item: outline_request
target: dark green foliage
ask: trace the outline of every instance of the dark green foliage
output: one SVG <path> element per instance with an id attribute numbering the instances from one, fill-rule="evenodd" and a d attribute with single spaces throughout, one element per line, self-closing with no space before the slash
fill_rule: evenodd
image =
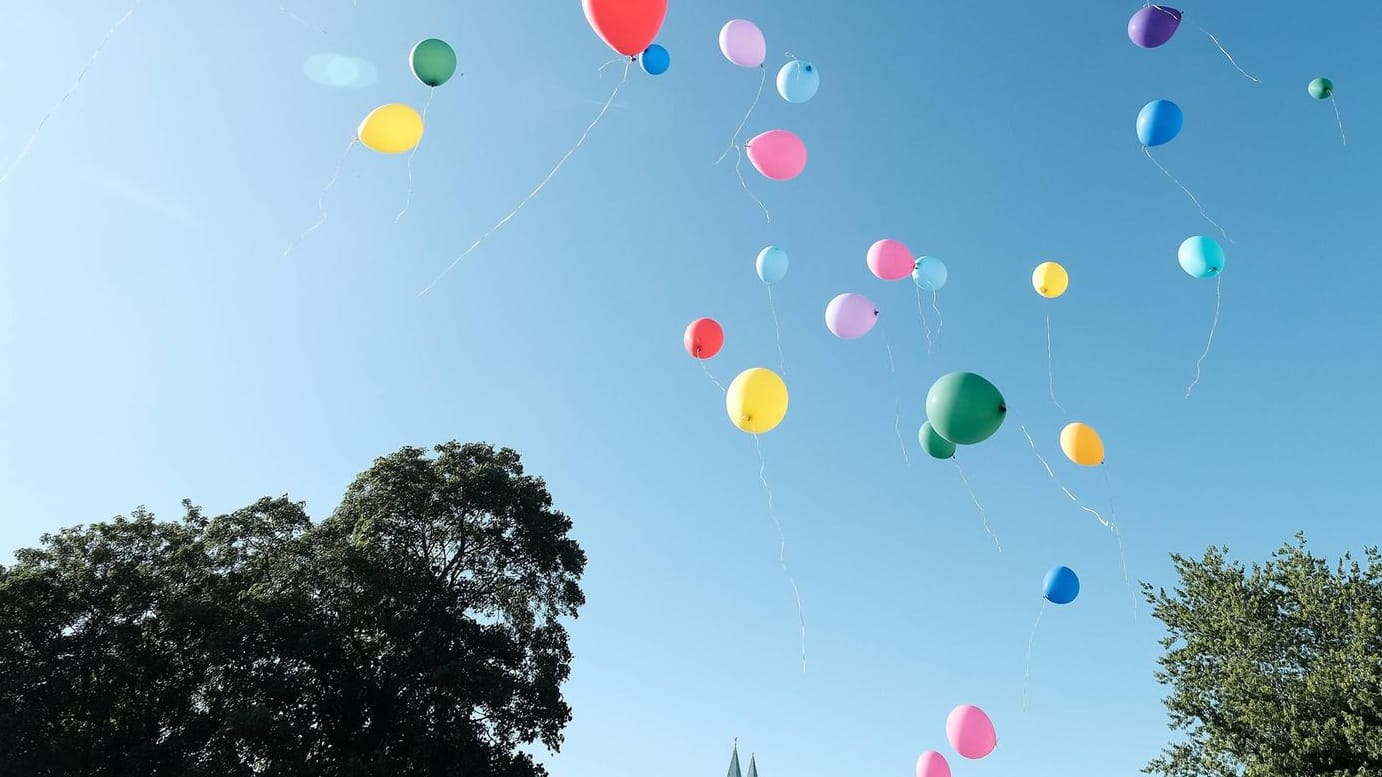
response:
<path id="1" fill-rule="evenodd" d="M 1336 566 L 1307 552 L 1303 535 L 1285 545 L 1265 564 L 1248 569 L 1226 560 L 1227 548 L 1210 548 L 1200 561 L 1172 555 L 1181 582 L 1172 595 L 1143 583 L 1144 593 L 1168 631 L 1157 679 L 1172 688 L 1166 700 L 1171 727 L 1185 734 L 1143 770 L 1169 777 L 1382 777 L 1382 558 L 1375 547 L 1366 550 L 1366 567 L 1346 554 Z"/>
<path id="2" fill-rule="evenodd" d="M 208 519 L 188 503 L 182 522 L 159 522 L 141 509 L 130 517 L 44 536 L 41 548 L 20 550 L 14 567 L 0 569 L 0 775 L 56 776 L 262 775 L 539 777 L 546 772 L 518 747 L 539 741 L 555 751 L 571 714 L 560 692 L 572 659 L 561 617 L 574 617 L 585 599 L 578 585 L 586 560 L 540 479 L 524 475 L 517 453 L 481 444 L 438 446 L 436 459 L 411 446 L 379 460 L 353 483 L 335 514 L 314 526 L 299 503 L 267 498 L 231 514 Z"/>

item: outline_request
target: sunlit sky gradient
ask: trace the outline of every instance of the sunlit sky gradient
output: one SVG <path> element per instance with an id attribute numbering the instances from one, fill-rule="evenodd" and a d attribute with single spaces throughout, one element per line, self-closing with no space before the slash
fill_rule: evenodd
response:
<path id="1" fill-rule="evenodd" d="M 1228 542 L 1236 558 L 1261 559 L 1300 528 L 1328 555 L 1374 541 L 1378 411 L 1379 29 L 1382 9 L 1370 2 L 1196 4 L 1166 47 L 1138 50 L 1124 32 L 1137 4 L 673 2 L 661 36 L 673 65 L 658 79 L 635 70 L 603 122 L 545 190 L 424 298 L 416 293 L 526 194 L 577 139 L 623 73 L 574 2 L 289 2 L 317 31 L 265 3 L 146 3 L 142 2 L 0 191 L 0 547 L 33 545 L 44 531 L 147 507 L 172 519 L 186 496 L 214 514 L 287 492 L 324 518 L 357 472 L 401 445 L 480 439 L 517 448 L 572 518 L 590 558 L 568 697 L 576 713 L 561 753 L 542 757 L 562 777 L 648 769 L 663 777 L 719 777 L 735 736 L 766 777 L 839 773 L 908 776 L 920 751 L 939 748 L 962 776 L 1134 774 L 1169 737 L 1154 672 L 1159 625 L 1131 603 L 1114 537 L 1063 496 L 1027 446 L 1023 424 L 1064 483 L 1091 507 L 1119 517 L 1131 577 L 1172 585 L 1167 554 Z M 128 3 L 14 3 L 0 29 L 0 165 L 7 167 Z M 789 251 L 792 271 L 775 290 L 792 409 L 762 443 L 766 472 L 806 611 L 808 668 L 802 673 L 796 604 L 781 568 L 753 439 L 728 423 L 721 394 L 680 346 L 683 327 L 699 315 L 721 320 L 728 343 L 708 366 L 723 384 L 742 369 L 779 363 L 772 318 L 752 260 L 770 242 Z M 414 204 L 397 224 L 409 188 L 405 160 L 354 149 L 325 199 L 328 219 L 285 259 L 282 251 L 318 218 L 317 199 L 364 114 L 381 103 L 428 99 L 406 68 L 408 50 L 426 36 L 451 41 L 464 73 L 436 91 L 414 167 Z M 1001 431 L 960 458 L 1003 546 L 997 551 L 951 463 L 926 460 L 914 440 L 930 382 L 959 368 L 988 376 L 1012 409 Z M 759 73 L 727 63 L 715 43 L 722 23 L 751 18 L 768 36 L 769 89 L 743 134 L 791 128 L 811 150 L 805 174 L 786 184 L 745 176 L 773 214 L 769 225 L 720 155 L 758 87 Z M 1222 321 L 1193 398 L 1184 398 L 1214 312 L 1214 285 L 1182 273 L 1175 250 L 1187 235 L 1216 233 L 1141 151 L 1133 129 L 1138 109 L 1160 97 L 1185 109 L 1185 130 L 1155 155 L 1229 232 Z M 928 355 L 912 286 L 873 279 L 863 255 L 882 236 L 948 262 L 939 348 Z M 944 718 L 960 702 L 983 706 L 997 724 L 1001 747 L 982 762 L 964 762 L 944 743 Z M 868 294 L 883 310 L 877 329 L 859 341 L 838 341 L 823 326 L 825 303 L 844 290 Z M 1025 658 L 1045 570 L 1056 563 L 1076 569 L 1084 587 L 1073 605 L 1047 608 L 1032 648 L 1026 710 L 1022 705 Z M 1101 431 L 1109 452 L 1104 472 L 1081 470 L 1059 456 L 1058 431 L 1077 418 Z M 788 50 L 818 65 L 823 85 L 813 102 L 790 106 L 770 86 Z M 325 86 L 305 64 L 324 53 L 359 59 L 374 82 L 356 87 Z M 1070 292 L 1050 302 L 1032 292 L 1031 269 L 1050 258 L 1071 270 Z M 1349 142 L 1342 145 L 1331 107 L 1305 93 L 1316 75 L 1332 77 Z M 1052 323 L 1056 409 L 1048 397 L 1045 315 Z M 1214 33 L 1260 85 L 1235 72 L 1199 26 Z"/>

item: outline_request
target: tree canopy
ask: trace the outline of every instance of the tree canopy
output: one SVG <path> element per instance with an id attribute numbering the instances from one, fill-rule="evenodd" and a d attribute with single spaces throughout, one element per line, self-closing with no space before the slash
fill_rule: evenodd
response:
<path id="1" fill-rule="evenodd" d="M 1210 547 L 1200 560 L 1172 555 L 1180 583 L 1171 594 L 1143 583 L 1145 596 L 1167 629 L 1157 679 L 1171 689 L 1166 701 L 1171 728 L 1184 734 L 1181 741 L 1171 743 L 1143 771 L 1173 777 L 1382 777 L 1382 558 L 1375 547 L 1365 550 L 1366 565 L 1347 554 L 1334 565 L 1308 551 L 1304 535 L 1297 535 L 1296 544 L 1286 543 L 1264 564 L 1244 565 L 1227 561 L 1227 547 Z"/>
<path id="2" fill-rule="evenodd" d="M 188 501 L 181 521 L 160 521 L 143 509 L 113 520 L 44 535 L 40 547 L 18 550 L 14 566 L 0 568 L 0 775 L 276 775 L 541 777 L 546 771 L 519 748 L 536 742 L 557 750 L 571 714 L 561 692 L 572 658 L 562 617 L 575 617 L 585 598 L 578 584 L 587 560 L 541 479 L 524 473 L 518 453 L 479 443 L 437 445 L 435 459 L 413 446 L 379 459 L 351 484 L 335 514 L 314 525 L 301 503 L 271 497 L 226 515 L 208 518 Z"/>

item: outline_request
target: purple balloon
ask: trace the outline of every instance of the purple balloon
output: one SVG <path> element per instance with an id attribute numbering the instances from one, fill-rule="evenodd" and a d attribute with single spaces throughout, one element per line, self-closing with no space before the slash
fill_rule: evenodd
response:
<path id="1" fill-rule="evenodd" d="M 825 316 L 826 325 L 831 332 L 842 339 L 857 339 L 868 333 L 876 323 L 879 312 L 873 302 L 863 295 L 855 293 L 843 293 L 831 300 L 826 309 Z"/>
<path id="2" fill-rule="evenodd" d="M 1138 10 L 1131 18 L 1128 24 L 1128 36 L 1135 45 L 1145 48 L 1156 48 L 1168 42 L 1177 30 L 1182 17 L 1181 11 L 1166 6 L 1152 5 Z"/>

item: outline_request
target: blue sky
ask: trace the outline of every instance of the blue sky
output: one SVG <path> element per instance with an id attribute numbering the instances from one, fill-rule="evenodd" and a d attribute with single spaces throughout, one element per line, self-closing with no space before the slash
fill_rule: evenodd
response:
<path id="1" fill-rule="evenodd" d="M 1375 4 L 1268 5 L 1238 1 L 1192 6 L 1173 41 L 1149 52 L 1125 37 L 1133 4 L 913 4 L 673 0 L 661 37 L 673 66 L 658 79 L 636 70 L 602 124 L 544 192 L 423 299 L 416 293 L 528 192 L 582 132 L 621 75 L 575 3 L 289 3 L 324 34 L 283 15 L 273 3 L 181 4 L 143 1 L 0 190 L 0 547 L 33 544 L 44 531 L 147 507 L 171 519 L 186 496 L 215 513 L 288 492 L 322 518 L 371 459 L 404 445 L 478 439 L 516 447 L 570 515 L 590 558 L 568 697 L 576 712 L 553 774 L 592 777 L 616 765 L 676 777 L 721 775 L 734 736 L 766 776 L 834 772 L 909 775 L 920 751 L 941 749 L 958 775 L 1133 774 L 1168 738 L 1154 672 L 1159 625 L 1130 603 L 1114 538 L 1063 496 L 1027 447 L 1022 423 L 1065 483 L 1097 510 L 1116 509 L 1132 577 L 1170 586 L 1169 554 L 1227 542 L 1239 558 L 1260 559 L 1302 527 L 1331 556 L 1376 538 L 1372 516 L 1377 410 L 1379 132 Z M 15 7 L 0 30 L 5 85 L 0 160 L 6 167 L 128 3 Z M 792 409 L 762 441 L 766 470 L 808 622 L 808 672 L 801 672 L 796 605 L 780 567 L 753 439 L 729 424 L 721 395 L 679 344 L 683 327 L 699 315 L 719 319 L 729 339 L 709 366 L 719 379 L 779 360 L 771 316 L 752 260 L 770 242 L 788 250 L 793 267 L 775 291 Z M 415 166 L 414 204 L 396 225 L 408 188 L 404 159 L 354 149 L 326 200 L 328 220 L 285 258 L 282 250 L 317 219 L 317 198 L 364 114 L 381 103 L 426 101 L 405 60 L 423 37 L 448 39 L 464 74 L 437 90 Z M 1000 386 L 1012 411 L 998 435 L 960 455 L 1004 549 L 994 549 L 953 466 L 924 458 L 914 440 L 930 382 L 950 370 L 976 370 Z M 756 21 L 768 38 L 770 86 L 743 137 L 778 127 L 798 132 L 811 152 L 805 173 L 790 183 L 745 176 L 774 216 L 770 225 L 718 157 L 753 96 L 760 74 L 727 63 L 715 43 L 720 25 L 736 16 Z M 1186 277 L 1175 260 L 1182 239 L 1214 231 L 1140 150 L 1133 128 L 1138 109 L 1160 97 L 1185 109 L 1184 132 L 1155 153 L 1229 232 L 1222 321 L 1193 398 L 1184 397 L 1214 311 L 1214 284 Z M 885 236 L 948 262 L 939 348 L 928 355 L 910 282 L 886 284 L 867 273 L 865 250 Z M 961 702 L 983 706 L 997 723 L 1001 747 L 983 762 L 961 762 L 944 741 L 945 715 Z M 837 341 L 823 325 L 825 303 L 843 290 L 869 294 L 883 311 L 878 327 L 859 341 Z M 1032 649 L 1027 709 L 1021 707 L 1027 645 L 1047 567 L 1071 565 L 1084 585 L 1074 605 L 1047 609 Z M 1093 424 L 1109 448 L 1106 472 L 1081 470 L 1059 456 L 1058 431 L 1070 419 Z M 368 61 L 378 78 L 363 88 L 324 87 L 303 74 L 308 58 L 330 52 Z M 788 105 L 770 87 L 787 50 L 817 64 L 823 85 L 813 102 Z M 1071 291 L 1052 302 L 1032 292 L 1031 269 L 1050 258 L 1070 269 Z M 1332 77 L 1349 140 L 1342 146 L 1331 108 L 1305 94 L 1315 75 Z M 1053 324 L 1057 410 L 1047 396 L 1045 317 Z M 1260 85 L 1239 76 L 1197 26 L 1213 32 Z"/>

